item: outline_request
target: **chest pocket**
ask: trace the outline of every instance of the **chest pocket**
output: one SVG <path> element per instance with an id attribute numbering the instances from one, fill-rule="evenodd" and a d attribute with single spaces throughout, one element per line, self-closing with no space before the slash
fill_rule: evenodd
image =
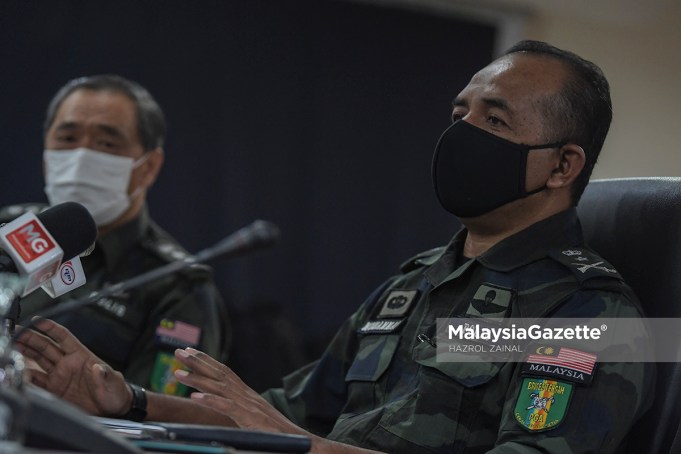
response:
<path id="1" fill-rule="evenodd" d="M 390 365 L 392 361 L 400 341 L 400 335 L 367 335 L 361 339 L 359 348 L 355 358 L 344 379 L 348 385 L 348 408 L 352 408 L 354 414 L 373 409 L 381 399 L 382 392 L 379 388 L 378 382 Z"/>
<path id="2" fill-rule="evenodd" d="M 399 341 L 399 335 L 390 335 L 382 336 L 370 335 L 362 339 L 357 355 L 346 375 L 345 381 L 376 381 L 385 371 L 388 367 L 397 348 Z"/>
<path id="3" fill-rule="evenodd" d="M 389 405 L 379 424 L 385 431 L 411 442 L 433 452 L 462 452 L 466 449 L 491 447 L 494 443 L 507 388 L 507 379 L 499 372 L 508 368 L 504 364 L 479 362 L 436 362 L 435 348 L 425 342 L 415 346 L 411 359 L 420 365 L 417 388 L 398 402 Z"/>

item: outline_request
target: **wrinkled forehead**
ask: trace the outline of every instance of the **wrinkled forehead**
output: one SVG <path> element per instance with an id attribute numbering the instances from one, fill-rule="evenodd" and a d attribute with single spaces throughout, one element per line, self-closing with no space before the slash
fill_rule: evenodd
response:
<path id="1" fill-rule="evenodd" d="M 121 92 L 109 90 L 92 90 L 85 87 L 74 91 L 64 98 L 57 111 L 51 127 L 56 127 L 59 123 L 68 122 L 84 125 L 92 123 L 101 123 L 129 129 L 136 131 L 137 127 L 137 114 L 134 102 Z"/>
<path id="2" fill-rule="evenodd" d="M 549 56 L 520 52 L 500 57 L 474 75 L 462 93 L 475 92 L 493 94 L 511 99 L 522 99 L 526 101 L 544 99 L 557 93 L 563 88 L 567 74 L 566 69 L 562 62 Z"/>

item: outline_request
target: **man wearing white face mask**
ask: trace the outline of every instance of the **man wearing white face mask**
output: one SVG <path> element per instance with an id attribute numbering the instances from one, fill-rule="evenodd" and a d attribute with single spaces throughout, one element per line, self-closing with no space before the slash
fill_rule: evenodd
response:
<path id="1" fill-rule="evenodd" d="M 128 193 L 132 173 L 152 156 L 162 160 L 163 155 L 156 150 L 145 153 L 139 158 L 135 160 L 129 157 L 112 155 L 87 148 L 80 148 L 72 150 L 45 150 L 44 155 L 46 185 L 45 191 L 52 205 L 68 201 L 76 201 L 86 206 L 100 228 L 107 228 L 132 206 L 132 200 L 141 199 L 146 188 L 142 185 L 135 188 L 132 193 Z M 152 172 L 156 173 L 160 163 L 153 163 Z"/>
<path id="2" fill-rule="evenodd" d="M 187 252 L 149 218 L 145 202 L 147 191 L 156 180 L 164 160 L 163 146 L 165 123 L 163 112 L 147 90 L 136 83 L 114 75 L 101 75 L 72 80 L 59 90 L 48 107 L 44 129 L 45 147 L 43 163 L 46 195 L 51 205 L 69 201 L 81 202 L 92 215 L 98 227 L 99 238 L 94 253 L 82 259 L 87 281 L 84 286 L 62 297 L 75 298 L 187 256 Z M 229 345 L 229 327 L 224 305 L 213 283 L 210 267 L 198 266 L 177 277 L 161 280 L 141 288 L 99 300 L 96 305 L 55 319 L 69 327 L 84 344 L 123 373 L 131 383 L 168 394 L 184 395 L 186 387 L 175 381 L 172 371 L 181 366 L 172 355 L 177 346 L 195 346 L 209 351 L 213 357 L 224 359 Z M 35 292 L 21 301 L 22 320 L 55 303 L 42 292 Z M 17 217 L 17 207 L 7 207 L 0 214 L 0 218 Z"/>

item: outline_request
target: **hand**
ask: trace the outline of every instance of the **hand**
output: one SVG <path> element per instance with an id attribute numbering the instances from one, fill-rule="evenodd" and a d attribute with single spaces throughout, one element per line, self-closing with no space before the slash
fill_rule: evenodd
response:
<path id="1" fill-rule="evenodd" d="M 191 348 L 175 350 L 175 357 L 192 371 L 176 370 L 175 375 L 179 382 L 202 391 L 191 395 L 192 401 L 228 416 L 241 428 L 303 435 L 309 437 L 312 442 L 311 452 L 330 454 L 376 454 L 377 452 L 328 440 L 310 433 L 295 425 L 246 384 L 229 368 L 204 353 Z"/>
<path id="2" fill-rule="evenodd" d="M 35 325 L 43 334 L 30 330 L 23 331 L 17 342 L 17 348 L 27 358 L 35 362 L 40 368 L 32 367 L 30 377 L 31 382 L 82 408 L 88 413 L 99 416 L 119 416 L 126 413 L 132 403 L 132 396 L 122 374 L 114 370 L 85 347 L 66 328 L 51 320 L 41 319 Z"/>
<path id="3" fill-rule="evenodd" d="M 182 383 L 201 391 L 190 396 L 193 401 L 226 415 L 233 419 L 239 427 L 243 428 L 306 435 L 311 435 L 294 424 L 271 405 L 255 391 L 249 387 L 229 368 L 204 353 L 191 348 L 175 350 L 175 357 L 192 371 L 179 370 L 175 371 L 176 378 Z"/>

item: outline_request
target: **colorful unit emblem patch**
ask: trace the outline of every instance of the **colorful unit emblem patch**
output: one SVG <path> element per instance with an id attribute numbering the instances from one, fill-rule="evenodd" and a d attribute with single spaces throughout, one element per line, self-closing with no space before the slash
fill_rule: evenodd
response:
<path id="1" fill-rule="evenodd" d="M 538 378 L 525 378 L 521 386 L 514 411 L 516 421 L 527 430 L 534 432 L 552 429 L 558 426 L 565 417 L 574 386 L 569 383 L 554 380 Z"/>
<path id="2" fill-rule="evenodd" d="M 187 394 L 188 388 L 177 381 L 173 373 L 179 369 L 184 369 L 183 365 L 174 357 L 173 350 L 177 348 L 198 347 L 201 335 L 201 328 L 181 321 L 168 319 L 162 319 L 156 327 L 154 343 L 164 349 L 157 353 L 151 380 L 151 389 L 156 392 L 179 396 L 183 396 Z"/>
<path id="3" fill-rule="evenodd" d="M 173 373 L 179 369 L 185 369 L 180 362 L 175 358 L 173 354 L 162 352 L 158 352 L 151 379 L 151 387 L 152 391 L 170 395 L 185 396 L 187 392 L 187 387 L 177 381 Z"/>

